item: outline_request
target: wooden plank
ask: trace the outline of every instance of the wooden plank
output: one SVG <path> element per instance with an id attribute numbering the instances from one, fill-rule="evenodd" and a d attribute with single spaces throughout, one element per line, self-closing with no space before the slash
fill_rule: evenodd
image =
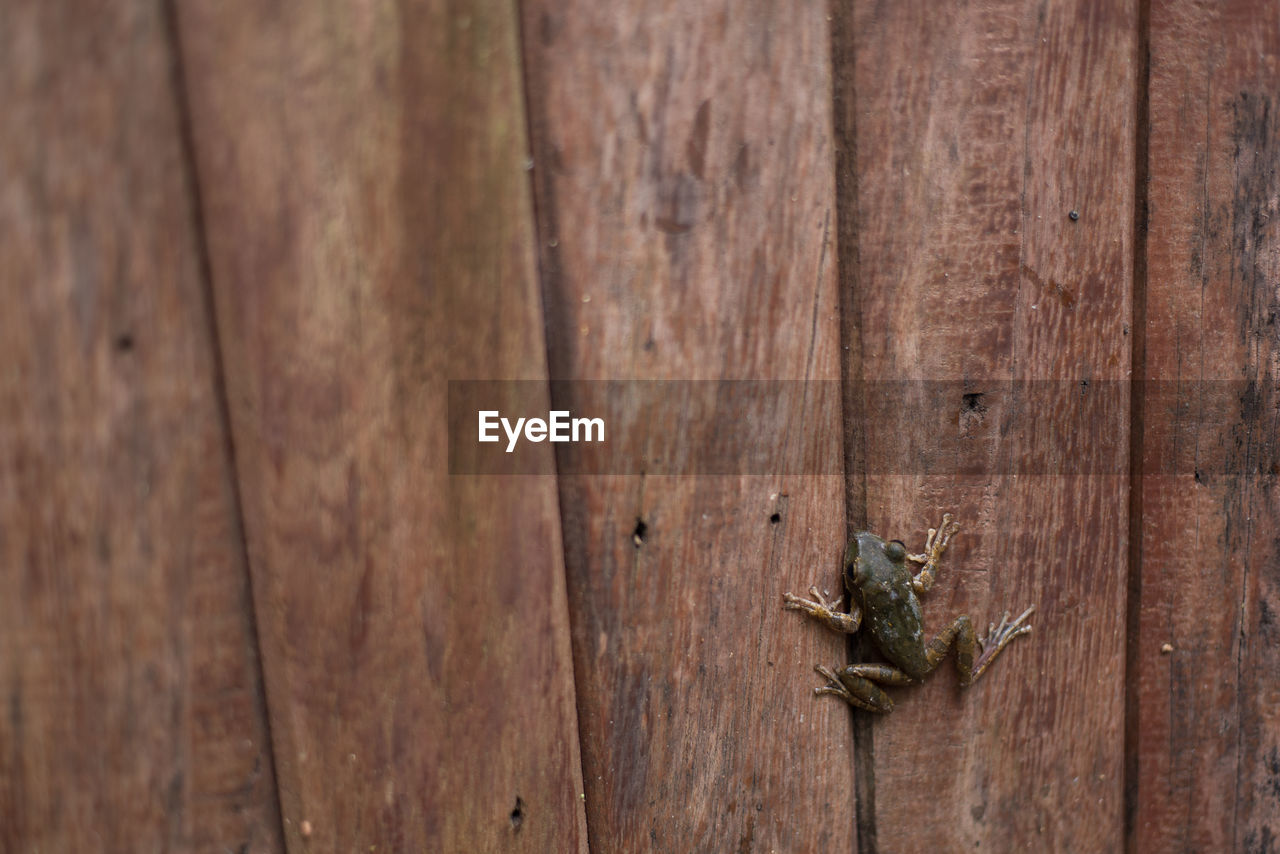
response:
<path id="1" fill-rule="evenodd" d="M 970 613 L 980 632 L 1004 610 L 1038 604 L 1032 636 L 1016 641 L 978 684 L 961 693 L 950 660 L 921 688 L 893 689 L 898 709 L 870 725 L 875 774 L 863 791 L 862 850 L 1112 850 L 1122 837 L 1123 656 L 1127 542 L 1127 397 L 1114 395 L 1101 409 L 1107 427 L 1043 444 L 1059 413 L 1039 405 L 1082 383 L 1125 380 L 1130 367 L 1129 331 L 1137 20 L 1131 3 L 1005 2 L 965 6 L 919 2 L 856 5 L 836 47 L 837 67 L 850 67 L 851 90 L 836 96 L 854 107 L 843 144 L 856 150 L 855 195 L 840 202 L 856 219 L 862 380 L 920 380 L 943 385 L 903 386 L 904 407 L 940 391 L 945 413 L 906 429 L 866 423 L 867 519 L 871 529 L 919 548 L 926 528 L 949 510 L 963 526 L 923 607 L 931 634 L 960 613 Z M 1085 477 L 1055 474 L 1100 442 L 1114 464 Z M 915 467 L 902 451 L 910 442 L 934 457 L 945 446 L 967 462 Z"/>
<path id="2" fill-rule="evenodd" d="M 592 473 L 561 479 L 588 821 L 593 847 L 606 851 L 841 850 L 853 845 L 852 776 L 848 715 L 840 703 L 815 701 L 813 665 L 844 659 L 843 641 L 780 607 L 782 592 L 837 584 L 845 523 L 839 462 L 839 328 L 832 239 L 834 227 L 828 21 L 822 4 L 756 5 L 746 14 L 731 4 L 539 2 L 522 5 L 551 370 L 555 379 L 808 379 L 821 402 L 799 413 L 798 434 L 781 440 L 744 421 L 744 444 L 776 449 L 780 459 L 810 435 L 825 447 L 837 473 L 678 477 Z M 641 449 L 684 425 L 615 425 Z M 580 392 L 558 384 L 557 406 L 574 409 Z"/>
<path id="3" fill-rule="evenodd" d="M 6 108 L 0 141 L 0 453 L 0 851 L 262 851 L 283 849 L 253 627 L 249 585 L 208 314 L 163 3 L 141 1 L 88 6 L 70 2 L 9 2 L 0 13 L 0 96 Z"/>
<path id="4" fill-rule="evenodd" d="M 535 262 L 516 20 L 510 3 L 338 6 L 241 1 L 178 4 L 199 169 L 262 638 L 287 840 L 293 850 L 572 851 L 586 848 L 555 479 L 449 476 L 446 437 L 448 379 L 546 379 Z"/>
<path id="5" fill-rule="evenodd" d="M 1131 661 L 1137 711 L 1130 739 L 1136 762 L 1129 849 L 1271 851 L 1280 839 L 1280 634 L 1280 498 L 1277 494 L 1276 366 L 1280 359 L 1276 327 L 1280 237 L 1274 217 L 1280 185 L 1280 105 L 1275 94 L 1280 83 L 1280 4 L 1157 2 L 1150 7 L 1150 223 L 1147 249 L 1146 344 L 1141 599 Z"/>

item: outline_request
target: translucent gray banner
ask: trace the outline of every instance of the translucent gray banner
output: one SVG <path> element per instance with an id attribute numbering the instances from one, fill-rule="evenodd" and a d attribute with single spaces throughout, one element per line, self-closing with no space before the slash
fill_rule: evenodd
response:
<path id="1" fill-rule="evenodd" d="M 844 474 L 843 442 L 849 442 L 853 463 L 868 474 L 980 475 L 1103 475 L 1130 474 L 1130 430 L 1141 430 L 1142 473 L 1214 475 L 1280 474 L 1280 391 L 1246 382 L 1084 381 L 891 381 L 854 383 L 845 388 L 837 381 L 464 381 L 449 382 L 449 454 L 452 474 L 631 474 L 670 475 Z"/>

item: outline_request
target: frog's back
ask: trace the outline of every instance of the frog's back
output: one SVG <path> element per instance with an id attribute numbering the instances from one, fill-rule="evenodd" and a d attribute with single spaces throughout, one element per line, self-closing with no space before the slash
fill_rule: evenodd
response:
<path id="1" fill-rule="evenodd" d="M 845 585 L 856 596 L 861 608 L 864 624 L 870 632 L 878 648 L 888 660 L 914 679 L 921 679 L 929 671 L 926 660 L 921 609 L 912 584 L 912 576 L 906 565 L 906 550 L 898 540 L 888 543 L 870 532 L 860 532 L 851 543 L 846 558 Z"/>
<path id="2" fill-rule="evenodd" d="M 869 584 L 862 587 L 863 610 L 868 628 L 879 650 L 885 658 L 915 680 L 920 680 L 928 673 L 929 667 L 924 655 L 926 643 L 920 604 L 911 587 L 911 576 L 903 566 L 901 579 L 896 577 L 891 585 Z"/>

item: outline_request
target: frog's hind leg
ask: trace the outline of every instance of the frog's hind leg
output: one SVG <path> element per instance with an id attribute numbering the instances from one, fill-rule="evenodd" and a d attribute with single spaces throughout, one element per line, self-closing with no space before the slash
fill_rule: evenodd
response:
<path id="1" fill-rule="evenodd" d="M 888 694 L 876 684 L 901 685 L 911 684 L 913 680 L 901 671 L 888 665 L 869 663 L 850 665 L 837 673 L 819 664 L 814 669 L 828 680 L 828 685 L 815 689 L 815 695 L 829 694 L 840 697 L 854 707 L 874 712 L 885 713 L 892 711 L 894 703 Z"/>
<path id="2" fill-rule="evenodd" d="M 1031 626 L 1023 625 L 1023 621 L 1035 610 L 1033 605 L 1010 624 L 1007 611 L 999 626 L 991 626 L 989 635 L 981 641 L 981 652 L 975 661 L 975 653 L 979 644 L 968 615 L 959 616 L 927 645 L 925 652 L 927 671 L 932 671 L 943 661 L 954 642 L 961 687 L 967 687 L 976 681 L 1000 652 L 1014 639 L 1031 631 Z"/>

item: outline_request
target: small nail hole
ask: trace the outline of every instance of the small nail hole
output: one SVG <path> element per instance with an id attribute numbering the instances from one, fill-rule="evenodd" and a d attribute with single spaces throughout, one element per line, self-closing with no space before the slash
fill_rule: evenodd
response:
<path id="1" fill-rule="evenodd" d="M 781 521 L 781 517 L 780 513 L 774 512 L 769 518 L 770 524 L 777 524 Z"/>
<path id="2" fill-rule="evenodd" d="M 647 524 L 640 518 L 638 518 L 632 536 L 633 543 L 637 549 L 641 546 L 645 539 L 648 528 Z"/>
<path id="3" fill-rule="evenodd" d="M 134 344 L 134 340 L 131 334 L 127 333 L 123 333 L 117 337 L 115 343 L 116 349 L 122 352 L 127 352 L 133 349 Z"/>
<path id="4" fill-rule="evenodd" d="M 510 821 L 513 830 L 518 831 L 522 826 L 524 819 L 524 801 L 517 795 L 514 807 L 510 814 Z"/>

